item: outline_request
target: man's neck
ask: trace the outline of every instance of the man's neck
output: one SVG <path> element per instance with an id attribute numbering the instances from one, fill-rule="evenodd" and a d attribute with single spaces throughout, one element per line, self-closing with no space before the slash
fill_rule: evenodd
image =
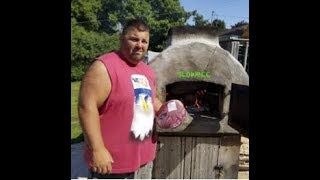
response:
<path id="1" fill-rule="evenodd" d="M 141 60 L 137 62 L 138 61 L 133 61 L 126 58 L 125 57 L 121 52 L 122 51 L 119 51 L 117 52 L 121 59 L 126 62 L 129 66 L 133 67 L 137 66 L 140 62 Z"/>

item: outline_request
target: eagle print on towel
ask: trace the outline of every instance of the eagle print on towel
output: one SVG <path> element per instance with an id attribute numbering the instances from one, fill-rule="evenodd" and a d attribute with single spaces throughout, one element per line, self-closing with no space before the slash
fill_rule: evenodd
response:
<path id="1" fill-rule="evenodd" d="M 134 74 L 132 75 L 131 76 L 131 80 L 133 85 L 134 93 L 134 103 L 133 118 L 131 126 L 131 132 L 133 132 L 135 138 L 138 139 L 138 138 L 142 141 L 144 138 L 149 136 L 152 131 L 154 119 L 154 110 L 152 102 L 152 92 L 147 79 L 144 75 Z"/>

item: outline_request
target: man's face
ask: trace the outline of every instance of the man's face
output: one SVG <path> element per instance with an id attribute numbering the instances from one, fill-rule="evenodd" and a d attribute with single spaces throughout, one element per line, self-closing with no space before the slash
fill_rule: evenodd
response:
<path id="1" fill-rule="evenodd" d="M 126 34 L 121 36 L 121 46 L 120 50 L 122 54 L 126 59 L 128 61 L 132 64 L 136 64 L 140 62 L 144 57 L 148 49 L 149 41 L 149 32 L 147 31 L 140 31 L 134 27 L 130 27 L 132 28 L 129 28 Z"/>

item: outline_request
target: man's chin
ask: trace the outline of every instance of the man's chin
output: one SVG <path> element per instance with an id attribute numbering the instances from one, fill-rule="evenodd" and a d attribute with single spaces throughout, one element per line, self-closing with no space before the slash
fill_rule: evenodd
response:
<path id="1" fill-rule="evenodd" d="M 144 56 L 140 54 L 134 54 L 136 55 L 132 55 L 131 58 L 132 60 L 137 61 L 141 61 L 142 60 Z"/>

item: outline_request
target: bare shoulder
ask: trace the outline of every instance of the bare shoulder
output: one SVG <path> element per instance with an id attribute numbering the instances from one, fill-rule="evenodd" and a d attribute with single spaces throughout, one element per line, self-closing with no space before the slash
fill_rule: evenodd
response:
<path id="1" fill-rule="evenodd" d="M 81 84 L 80 94 L 80 98 L 88 98 L 96 100 L 96 102 L 100 105 L 102 104 L 109 95 L 111 88 L 111 82 L 107 70 L 105 66 L 101 61 L 97 60 L 96 59 L 91 65 L 84 76 L 82 81 Z"/>
<path id="2" fill-rule="evenodd" d="M 91 65 L 87 71 L 85 77 L 89 77 L 87 76 L 91 77 L 93 75 L 102 75 L 108 72 L 107 71 L 107 70 L 102 62 L 98 60 L 95 60 Z M 96 76 L 94 77 L 98 77 L 100 76 Z"/>
<path id="3" fill-rule="evenodd" d="M 103 83 L 109 81 L 110 81 L 110 79 L 106 68 L 102 62 L 98 60 L 97 60 L 93 62 L 87 71 L 82 81 L 84 81 L 81 83 L 87 84 L 85 83 L 94 84 L 100 85 L 98 84 Z"/>

